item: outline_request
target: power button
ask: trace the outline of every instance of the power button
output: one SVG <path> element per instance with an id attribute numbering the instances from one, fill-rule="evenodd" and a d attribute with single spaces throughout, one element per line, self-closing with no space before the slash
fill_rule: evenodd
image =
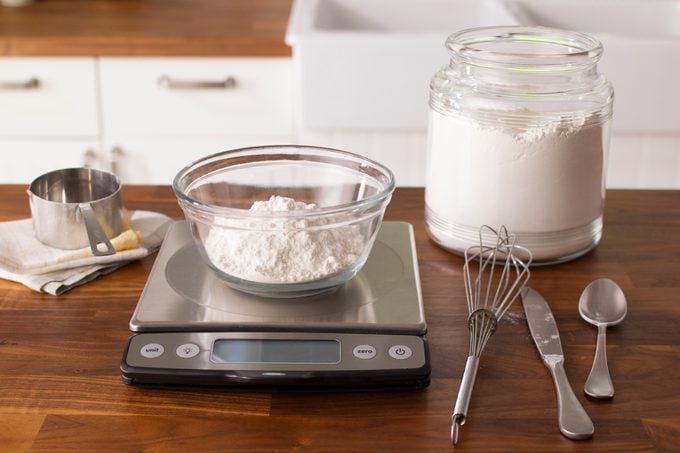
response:
<path id="1" fill-rule="evenodd" d="M 389 348 L 388 353 L 392 358 L 400 360 L 410 358 L 412 354 L 412 351 L 410 347 L 403 345 L 394 345 Z"/>

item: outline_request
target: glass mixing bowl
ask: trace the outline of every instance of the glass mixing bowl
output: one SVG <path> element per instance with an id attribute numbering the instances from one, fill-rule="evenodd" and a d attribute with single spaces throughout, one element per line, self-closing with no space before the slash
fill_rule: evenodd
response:
<path id="1" fill-rule="evenodd" d="M 174 179 L 173 188 L 186 218 L 190 221 L 193 236 L 203 259 L 226 284 L 241 291 L 268 297 L 300 297 L 319 293 L 334 288 L 355 276 L 365 263 L 380 227 L 385 210 L 395 186 L 394 175 L 385 166 L 356 154 L 328 148 L 289 145 L 246 148 L 223 152 L 205 157 L 183 168 Z"/>

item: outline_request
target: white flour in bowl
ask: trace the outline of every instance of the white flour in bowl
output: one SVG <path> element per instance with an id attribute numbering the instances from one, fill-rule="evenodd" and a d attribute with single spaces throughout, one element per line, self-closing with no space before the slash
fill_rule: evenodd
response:
<path id="1" fill-rule="evenodd" d="M 601 121 L 585 117 L 566 120 L 520 109 L 507 112 L 519 118 L 505 124 L 499 121 L 494 125 L 481 124 L 472 119 L 431 111 L 426 196 L 428 230 L 435 240 L 445 247 L 459 252 L 476 242 L 479 227 L 485 224 L 495 227 L 505 225 L 509 231 L 523 236 L 525 246 L 532 250 L 535 260 L 550 259 L 581 251 L 593 242 L 593 227 L 601 220 L 604 198 L 605 135 Z"/>
<path id="2" fill-rule="evenodd" d="M 324 216 L 296 218 L 295 217 L 261 218 L 230 221 L 228 226 L 213 226 L 205 241 L 205 250 L 212 263 L 225 274 L 251 281 L 271 283 L 290 283 L 317 280 L 339 272 L 353 265 L 364 250 L 365 239 L 357 225 L 324 226 L 344 220 L 336 216 L 331 218 Z M 272 196 L 268 201 L 255 201 L 249 211 L 263 214 L 296 211 L 315 211 L 317 206 L 281 196 Z"/>

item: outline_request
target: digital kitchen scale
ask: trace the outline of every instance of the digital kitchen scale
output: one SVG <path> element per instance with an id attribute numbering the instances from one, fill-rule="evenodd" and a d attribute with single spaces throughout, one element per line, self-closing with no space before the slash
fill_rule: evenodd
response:
<path id="1" fill-rule="evenodd" d="M 413 232 L 410 224 L 399 222 L 384 222 L 365 265 L 353 279 L 332 291 L 310 297 L 291 299 L 265 298 L 244 293 L 229 287 L 204 263 L 193 240 L 188 221 L 177 221 L 170 226 L 130 323 L 130 329 L 136 333 L 127 340 L 121 363 L 122 381 L 127 384 L 280 390 L 303 390 L 425 388 L 430 382 L 429 353 Z"/>

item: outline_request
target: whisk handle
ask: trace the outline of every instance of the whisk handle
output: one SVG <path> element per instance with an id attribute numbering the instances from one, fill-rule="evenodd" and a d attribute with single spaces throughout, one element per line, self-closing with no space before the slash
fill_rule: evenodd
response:
<path id="1" fill-rule="evenodd" d="M 574 393 L 570 385 L 561 360 L 557 360 L 547 363 L 553 377 L 558 401 L 558 422 L 561 433 L 568 438 L 578 440 L 587 439 L 593 436 L 594 430 L 594 426 L 591 420 Z"/>
<path id="2" fill-rule="evenodd" d="M 458 442 L 458 434 L 459 426 L 464 425 L 469 405 L 476 376 L 479 366 L 479 357 L 469 356 L 467 359 L 457 398 L 452 416 L 451 440 L 454 445 Z"/>

